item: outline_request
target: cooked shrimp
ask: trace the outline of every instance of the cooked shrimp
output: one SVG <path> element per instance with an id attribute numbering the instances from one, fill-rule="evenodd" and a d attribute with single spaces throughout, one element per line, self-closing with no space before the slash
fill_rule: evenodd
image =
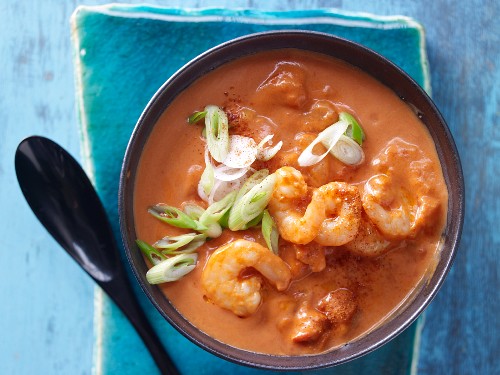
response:
<path id="1" fill-rule="evenodd" d="M 324 313 L 331 323 L 344 323 L 349 321 L 353 316 L 357 309 L 357 303 L 353 293 L 349 290 L 344 288 L 340 288 L 330 292 L 319 301 L 317 306 L 318 310 Z"/>
<path id="2" fill-rule="evenodd" d="M 430 222 L 433 214 L 439 206 L 436 199 L 430 196 L 436 178 L 432 162 L 424 157 L 419 149 L 415 146 L 396 138 L 389 145 L 373 163 L 381 173 L 370 178 L 365 184 L 362 199 L 363 208 L 370 219 L 385 236 L 394 239 L 400 239 L 415 236 L 419 230 Z M 402 173 L 398 172 L 405 166 L 410 171 Z M 398 169 L 392 166 L 398 164 Z"/>
<path id="3" fill-rule="evenodd" d="M 324 246 L 340 246 L 354 239 L 358 231 L 362 209 L 360 196 L 357 188 L 344 182 L 332 182 L 322 186 L 318 189 L 323 196 L 325 201 L 327 218 L 323 222 L 320 228 L 319 232 L 314 241 Z"/>
<path id="4" fill-rule="evenodd" d="M 270 213 L 276 221 L 278 230 L 282 238 L 288 241 L 298 244 L 306 244 L 312 241 L 316 237 L 323 222 L 326 217 L 324 200 L 322 192 L 317 189 L 313 192 L 311 200 L 306 209 L 304 214 L 300 213 L 300 208 L 302 201 L 307 195 L 307 186 L 301 173 L 294 168 L 290 167 L 283 167 L 274 172 L 277 177 L 274 190 L 268 207 Z"/>
<path id="5" fill-rule="evenodd" d="M 395 238 L 403 238 L 411 235 L 412 226 L 415 216 L 415 207 L 411 205 L 406 204 L 406 197 L 402 196 L 402 202 L 395 207 L 390 207 L 396 192 L 391 187 L 391 179 L 386 175 L 382 174 L 371 177 L 365 184 L 365 191 L 363 197 L 363 205 L 368 216 L 379 229 L 383 233 L 388 236 Z"/>
<path id="6" fill-rule="evenodd" d="M 294 108 L 301 108 L 306 101 L 307 95 L 304 84 L 305 78 L 305 70 L 299 63 L 285 61 L 277 63 L 274 70 L 269 76 L 257 89 L 257 95 L 252 99 L 255 101 L 262 101 L 269 102 L 270 100 L 279 105 L 288 106 Z"/>
<path id="7" fill-rule="evenodd" d="M 294 318 L 294 323 L 292 329 L 291 340 L 296 343 L 314 342 L 318 340 L 326 330 L 328 322 L 327 316 L 319 312 L 315 309 L 311 307 L 306 303 L 302 303 Z"/>
<path id="8" fill-rule="evenodd" d="M 253 314 L 259 306 L 262 298 L 260 293 L 262 281 L 258 275 L 242 278 L 240 276 L 241 272 L 250 267 L 255 269 L 280 291 L 284 290 L 288 287 L 291 277 L 290 270 L 285 262 L 278 256 L 274 254 L 268 249 L 257 243 L 240 239 L 223 246 L 216 250 L 209 258 L 202 272 L 201 283 L 207 298 L 220 307 L 231 311 L 242 318 Z"/>
<path id="9" fill-rule="evenodd" d="M 332 102 L 328 100 L 324 99 L 320 99 L 315 101 L 308 112 L 304 114 L 303 123 L 303 129 L 307 131 L 318 133 L 320 132 L 337 121 L 338 117 L 338 111 L 336 105 Z"/>
<path id="10" fill-rule="evenodd" d="M 314 241 L 306 245 L 293 244 L 295 251 L 295 258 L 302 263 L 308 265 L 312 272 L 320 272 L 324 270 L 326 266 L 325 248 Z"/>
<path id="11" fill-rule="evenodd" d="M 343 246 L 351 252 L 358 255 L 373 257 L 380 255 L 390 249 L 391 242 L 386 239 L 369 219 L 364 211 L 361 213 L 361 219 L 358 232 L 354 239 Z"/>

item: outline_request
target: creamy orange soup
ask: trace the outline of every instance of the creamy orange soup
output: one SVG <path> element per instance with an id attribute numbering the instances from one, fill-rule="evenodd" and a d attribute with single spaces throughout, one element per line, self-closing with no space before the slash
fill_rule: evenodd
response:
<path id="1" fill-rule="evenodd" d="M 260 277 L 262 302 L 251 316 L 241 317 L 213 302 L 202 287 L 201 276 L 207 260 L 217 248 L 241 238 L 266 246 L 259 226 L 243 231 L 224 230 L 220 237 L 207 241 L 199 250 L 196 269 L 178 281 L 159 285 L 163 292 L 186 318 L 203 331 L 221 341 L 245 350 L 282 355 L 299 355 L 329 350 L 359 337 L 377 325 L 404 301 L 433 268 L 437 257 L 447 209 L 447 191 L 433 141 L 426 129 L 411 109 L 389 89 L 368 75 L 342 61 L 321 55 L 295 50 L 282 50 L 257 54 L 227 64 L 204 76 L 179 95 L 160 118 L 143 151 L 136 181 L 134 200 L 134 214 L 138 238 L 151 244 L 164 236 L 191 232 L 168 225 L 149 215 L 146 208 L 159 202 L 180 208 L 187 201 L 207 206 L 198 195 L 197 186 L 204 167 L 204 141 L 201 135 L 202 125 L 187 125 L 186 118 L 211 103 L 220 107 L 229 115 L 230 133 L 252 137 L 257 143 L 269 134 L 274 134 L 273 142 L 283 141 L 283 147 L 270 161 L 254 163 L 254 169 L 268 168 L 271 173 L 286 165 L 301 171 L 309 190 L 295 208 L 299 213 L 305 210 L 315 189 L 334 181 L 345 182 L 356 187 L 363 202 L 359 232 L 355 239 L 341 246 L 321 246 L 315 241 L 303 245 L 279 239 L 279 254 L 290 270 L 292 280 L 284 291 L 279 291 L 255 270 L 244 270 L 239 277 Z M 338 114 L 343 111 L 352 114 L 363 128 L 366 138 L 363 144 L 364 162 L 349 167 L 330 155 L 314 166 L 299 167 L 297 157 L 318 133 L 338 120 Z M 370 187 L 384 189 L 368 209 L 368 180 L 377 175 L 388 175 L 388 182 Z M 398 232 L 406 217 L 411 227 L 405 235 Z M 377 218 L 376 209 L 382 210 L 383 215 Z"/>

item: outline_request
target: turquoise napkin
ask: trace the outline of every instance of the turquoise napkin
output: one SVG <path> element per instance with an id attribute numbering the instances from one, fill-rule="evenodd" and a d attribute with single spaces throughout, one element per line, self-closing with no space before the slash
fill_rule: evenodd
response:
<path id="1" fill-rule="evenodd" d="M 329 33 L 358 42 L 386 56 L 408 73 L 429 92 L 430 85 L 423 30 L 418 23 L 407 17 L 377 17 L 372 15 L 343 13 L 333 10 L 318 10 L 275 12 L 264 12 L 253 10 L 204 9 L 172 9 L 144 6 L 113 5 L 77 8 L 71 20 L 77 99 L 79 114 L 83 164 L 94 183 L 110 218 L 118 243 L 121 243 L 117 207 L 117 196 L 120 167 L 129 137 L 137 120 L 148 101 L 165 80 L 196 55 L 220 43 L 242 35 L 274 29 L 305 29 Z M 154 374 L 158 371 L 138 336 L 119 310 L 100 289 L 95 290 L 95 328 L 94 373 L 99 374 Z M 209 354 L 186 339 L 166 322 L 142 293 L 130 272 L 136 291 L 145 310 L 167 349 L 183 374 L 262 374 L 271 372 L 236 365 Z M 391 342 L 374 352 L 350 363 L 333 368 L 311 372 L 321 374 L 408 374 L 418 358 L 419 323 L 417 322 Z"/>

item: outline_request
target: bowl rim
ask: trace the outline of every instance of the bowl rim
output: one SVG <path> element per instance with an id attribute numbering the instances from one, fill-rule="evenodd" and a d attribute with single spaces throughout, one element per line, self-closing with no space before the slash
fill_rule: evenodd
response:
<path id="1" fill-rule="evenodd" d="M 173 74 L 155 93 L 143 111 L 131 135 L 123 161 L 119 184 L 118 205 L 121 235 L 127 259 L 142 290 L 161 315 L 178 331 L 191 341 L 214 355 L 238 364 L 264 369 L 289 370 L 319 369 L 347 362 L 371 352 L 393 339 L 410 326 L 426 308 L 440 289 L 453 263 L 459 244 L 465 213 L 465 191 L 463 173 L 457 148 L 447 124 L 432 100 L 422 88 L 405 72 L 392 62 L 374 51 L 358 43 L 330 34 L 305 30 L 274 30 L 245 35 L 220 44 L 195 57 Z M 133 190 L 135 171 L 141 155 L 140 151 L 147 140 L 159 117 L 179 93 L 198 79 L 212 70 L 233 60 L 262 51 L 287 48 L 302 49 L 320 53 L 341 59 L 363 70 L 396 93 L 402 100 L 420 111 L 419 115 L 434 141 L 449 193 L 447 222 L 443 236 L 443 244 L 437 266 L 428 281 L 400 314 L 359 338 L 340 347 L 316 354 L 295 356 L 258 353 L 236 348 L 210 337 L 187 320 L 167 299 L 158 288 L 147 283 L 144 270 L 146 263 L 142 257 L 142 265 L 136 263 L 137 251 L 135 243 L 135 229 L 133 215 Z M 421 99 L 421 103 L 408 102 L 405 94 L 394 90 L 391 79 L 404 82 L 399 86 L 404 86 Z M 363 62 L 365 57 L 369 64 L 384 68 L 389 77 L 389 81 L 373 74 L 372 69 Z M 312 40 L 316 45 L 324 43 L 325 47 L 340 48 L 343 53 L 324 52 L 311 49 Z M 361 64 L 346 60 L 342 55 L 351 53 L 358 54 Z M 436 123 L 437 129 L 431 129 L 428 124 L 429 118 Z M 158 300 L 159 292 L 164 300 Z M 425 103 L 425 111 L 420 107 Z M 224 57 L 228 53 L 232 58 Z"/>

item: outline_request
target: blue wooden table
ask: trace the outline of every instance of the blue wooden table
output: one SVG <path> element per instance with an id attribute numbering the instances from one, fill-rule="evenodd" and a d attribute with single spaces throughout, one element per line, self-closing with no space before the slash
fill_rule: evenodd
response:
<path id="1" fill-rule="evenodd" d="M 73 77 L 69 17 L 78 4 L 96 4 L 104 1 L 4 0 L 0 3 L 0 198 L 2 213 L 0 220 L 0 374 L 92 374 L 94 335 L 94 284 L 58 246 L 38 223 L 21 196 L 13 168 L 15 146 L 26 136 L 38 134 L 54 139 L 76 156 L 80 155 Z M 499 279 L 500 233 L 497 228 L 500 217 L 498 174 L 499 174 L 500 122 L 500 29 L 498 21 L 500 6 L 498 1 L 456 1 L 438 0 L 431 2 L 361 1 L 267 1 L 265 10 L 309 9 L 331 7 L 352 11 L 363 11 L 381 15 L 401 14 L 413 17 L 425 26 L 434 100 L 447 120 L 460 152 L 466 181 L 466 217 L 461 244 L 455 263 L 443 287 L 428 309 L 421 337 L 419 362 L 416 371 L 421 374 L 500 374 Z M 256 8 L 260 5 L 253 1 L 148 1 L 170 6 L 207 6 Z"/>

